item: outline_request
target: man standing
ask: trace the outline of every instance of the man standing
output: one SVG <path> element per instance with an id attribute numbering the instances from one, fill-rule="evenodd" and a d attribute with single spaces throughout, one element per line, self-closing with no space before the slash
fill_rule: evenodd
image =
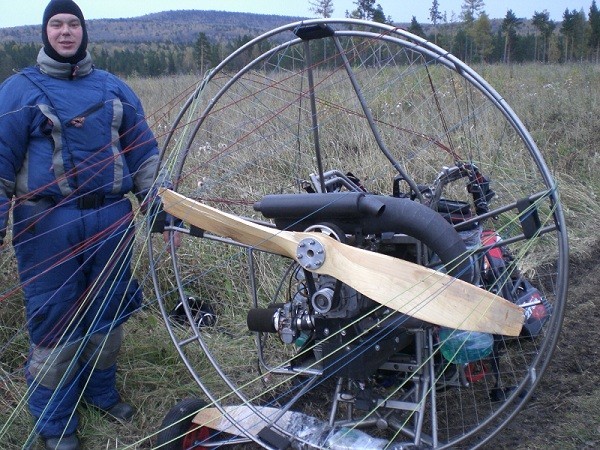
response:
<path id="1" fill-rule="evenodd" d="M 25 297 L 29 336 L 31 345 L 26 368 L 29 409 L 36 422 L 34 427 L 48 449 L 79 449 L 77 406 L 81 399 L 121 421 L 131 420 L 134 408 L 122 401 L 115 385 L 116 361 L 123 335 L 122 324 L 141 303 L 141 292 L 129 269 L 134 232 L 131 202 L 123 195 L 133 191 L 141 202 L 152 188 L 158 163 L 157 143 L 145 120 L 140 100 L 129 87 L 112 74 L 94 68 L 87 47 L 88 38 L 84 16 L 73 0 L 52 0 L 44 11 L 42 28 L 43 46 L 38 56 L 37 65 L 12 76 L 0 86 L 0 241 L 5 235 L 9 209 L 13 203 L 13 244 Z"/>

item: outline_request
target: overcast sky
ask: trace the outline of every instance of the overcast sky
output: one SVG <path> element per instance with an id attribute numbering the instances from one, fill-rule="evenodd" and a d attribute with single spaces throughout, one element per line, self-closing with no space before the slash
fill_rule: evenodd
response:
<path id="1" fill-rule="evenodd" d="M 86 19 L 134 17 L 150 13 L 171 10 L 211 10 L 234 11 L 302 17 L 312 17 L 309 0 L 76 0 Z M 548 10 L 551 20 L 560 21 L 565 10 L 583 10 L 587 16 L 592 0 L 486 0 L 484 9 L 490 18 L 503 18 L 509 8 L 519 17 L 529 18 L 537 11 Z M 41 24 L 43 11 L 48 2 L 44 0 L 1 0 L 0 15 L 0 27 Z M 420 23 L 429 22 L 429 11 L 433 0 L 378 0 L 385 14 L 392 17 L 395 22 L 409 22 L 414 15 Z M 453 11 L 457 17 L 460 12 L 464 0 L 438 0 L 440 12 L 446 12 L 450 21 Z M 334 0 L 334 17 L 344 17 L 346 11 L 356 9 L 355 0 Z"/>

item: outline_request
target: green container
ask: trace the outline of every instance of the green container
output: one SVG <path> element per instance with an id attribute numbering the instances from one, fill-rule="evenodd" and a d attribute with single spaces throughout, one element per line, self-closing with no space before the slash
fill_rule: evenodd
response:
<path id="1" fill-rule="evenodd" d="M 443 327 L 439 330 L 440 348 L 444 358 L 453 363 L 460 364 L 465 364 L 483 359 L 490 355 L 493 349 L 494 340 L 492 334 L 477 332 L 460 330 Z"/>

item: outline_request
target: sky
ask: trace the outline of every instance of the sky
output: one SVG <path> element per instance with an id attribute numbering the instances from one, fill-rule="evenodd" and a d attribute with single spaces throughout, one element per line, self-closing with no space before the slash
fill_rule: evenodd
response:
<path id="1" fill-rule="evenodd" d="M 301 17 L 315 17 L 310 11 L 310 0 L 76 0 L 87 20 L 105 18 L 123 18 L 139 16 L 151 13 L 172 10 L 210 10 L 233 11 Z M 484 9 L 490 18 L 503 18 L 509 8 L 519 17 L 530 18 L 537 11 L 548 10 L 551 20 L 560 21 L 565 10 L 583 10 L 587 16 L 592 0 L 486 0 Z M 34 25 L 41 24 L 43 11 L 47 4 L 47 0 L 0 0 L 0 28 L 24 25 Z M 430 22 L 429 13 L 433 0 L 378 0 L 385 14 L 397 22 L 403 23 L 410 22 L 414 15 L 420 24 Z M 454 13 L 457 18 L 464 0 L 438 0 L 439 8 L 442 13 L 446 12 L 449 21 Z M 334 17 L 344 17 L 347 10 L 351 11 L 356 9 L 355 0 L 333 0 L 334 10 Z"/>

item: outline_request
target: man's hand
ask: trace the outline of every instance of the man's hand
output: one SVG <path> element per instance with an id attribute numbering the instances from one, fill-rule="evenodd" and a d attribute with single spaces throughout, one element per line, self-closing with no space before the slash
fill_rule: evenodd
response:
<path id="1" fill-rule="evenodd" d="M 149 210 L 148 216 L 151 221 L 151 233 L 158 233 L 162 232 L 164 243 L 171 245 L 170 231 L 165 230 L 165 227 L 172 224 L 176 226 L 183 226 L 183 222 L 179 219 L 175 218 L 163 211 L 161 201 L 156 198 Z M 176 250 L 181 245 L 182 239 L 182 233 L 174 230 L 172 242 Z"/>

